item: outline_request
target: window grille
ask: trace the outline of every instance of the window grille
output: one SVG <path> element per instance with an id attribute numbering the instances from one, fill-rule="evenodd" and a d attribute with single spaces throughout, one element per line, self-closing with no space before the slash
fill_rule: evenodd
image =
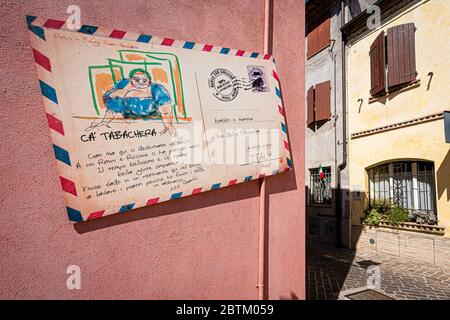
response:
<path id="1" fill-rule="evenodd" d="M 320 177 L 319 168 L 311 169 L 310 172 L 310 185 L 311 189 L 310 198 L 310 204 L 331 204 L 332 199 L 331 176 L 331 167 L 325 167 L 321 169 L 323 170 L 324 176 L 322 180 Z"/>
<path id="2" fill-rule="evenodd" d="M 435 179 L 434 164 L 431 162 L 423 162 L 405 161 L 403 162 L 394 162 L 375 167 L 368 170 L 369 180 L 369 200 L 371 205 L 378 203 L 392 203 L 407 209 L 411 212 L 415 210 L 431 213 L 437 218 L 436 206 L 435 187 Z"/>

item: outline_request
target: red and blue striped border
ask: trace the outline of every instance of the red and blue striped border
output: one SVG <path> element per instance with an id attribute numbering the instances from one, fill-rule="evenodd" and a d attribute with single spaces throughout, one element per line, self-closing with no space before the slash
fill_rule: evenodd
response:
<path id="1" fill-rule="evenodd" d="M 58 166 L 59 178 L 67 207 L 67 213 L 70 221 L 79 222 L 84 220 L 79 207 L 78 194 L 76 188 L 71 159 L 66 140 L 63 121 L 61 119 L 61 115 L 57 93 L 53 85 L 52 66 L 51 62 L 46 53 L 46 48 L 45 43 L 46 39 L 45 34 L 45 28 L 61 28 L 64 23 L 56 20 L 39 21 L 35 16 L 26 16 L 27 25 L 30 32 L 30 38 L 32 46 L 32 53 L 36 65 L 39 81 L 39 86 L 43 99 L 46 116 L 53 144 L 53 150 Z"/>
<path id="2" fill-rule="evenodd" d="M 206 187 L 196 187 L 190 192 L 177 192 L 164 197 L 150 197 L 145 202 L 124 204 L 112 211 L 100 210 L 86 215 L 82 213 L 79 204 L 74 175 L 75 175 L 65 137 L 64 125 L 61 119 L 57 94 L 53 84 L 52 69 L 51 61 L 46 54 L 45 38 L 45 28 L 72 31 L 67 28 L 64 21 L 51 19 L 42 20 L 34 16 L 27 16 L 26 20 L 30 35 L 33 55 L 38 73 L 40 90 L 44 100 L 44 106 L 52 140 L 55 157 L 57 161 L 60 181 L 65 199 L 67 212 L 70 221 L 77 222 L 95 219 L 114 213 L 124 213 L 135 208 L 153 205 L 165 201 L 179 199 L 179 198 L 258 179 L 265 177 L 264 173 L 215 183 Z M 116 29 L 112 30 L 89 25 L 83 25 L 78 32 L 88 35 L 93 35 L 138 42 L 166 46 L 171 46 L 191 50 L 198 50 L 203 52 L 237 56 L 274 61 L 271 55 L 204 44 L 188 41 L 181 41 L 170 38 L 159 38 L 151 35 L 128 32 Z M 292 168 L 292 163 L 286 125 L 285 113 L 281 93 L 279 79 L 277 73 L 273 70 L 273 75 L 276 84 L 274 89 L 279 101 L 278 110 L 281 118 L 281 129 L 283 133 L 286 156 L 287 169 Z M 271 175 L 279 174 L 280 170 L 274 170 Z"/>
<path id="3" fill-rule="evenodd" d="M 279 78 L 277 72 L 274 70 L 272 70 L 272 75 L 276 82 L 275 88 L 275 92 L 278 98 L 278 111 L 281 118 L 280 121 L 281 130 L 283 137 L 283 146 L 285 150 L 286 154 L 286 158 L 287 170 L 289 170 L 293 165 L 291 158 L 291 153 L 288 134 L 287 130 L 286 121 L 286 116 L 285 109 L 283 103 L 281 91 Z"/>
<path id="4" fill-rule="evenodd" d="M 166 46 L 171 46 L 191 50 L 196 50 L 206 52 L 245 57 L 268 60 L 273 60 L 273 57 L 269 54 L 261 54 L 261 53 L 223 47 L 189 41 L 182 41 L 169 38 L 161 38 L 146 34 L 137 34 L 137 33 L 114 29 L 113 30 L 89 25 L 82 25 L 80 29 L 76 32 L 82 33 L 88 35 L 93 35 L 138 42 Z M 35 35 L 45 41 L 45 28 L 70 31 L 75 32 L 72 30 L 68 29 L 65 22 L 60 20 L 49 19 L 41 22 L 36 16 L 27 16 L 26 18 L 29 30 Z M 45 56 L 43 59 L 39 58 L 36 61 L 44 62 L 40 65 L 45 65 Z M 50 66 L 49 61 L 47 61 L 48 65 Z"/>

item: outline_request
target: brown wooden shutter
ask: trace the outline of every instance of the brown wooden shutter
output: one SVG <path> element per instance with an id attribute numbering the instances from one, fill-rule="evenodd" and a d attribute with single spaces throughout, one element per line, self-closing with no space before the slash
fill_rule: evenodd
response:
<path id="1" fill-rule="evenodd" d="M 415 27 L 413 23 L 409 23 L 389 28 L 387 31 L 387 52 L 388 74 L 388 87 L 390 88 L 410 82 L 415 80 L 417 75 L 416 71 L 415 54 Z"/>
<path id="2" fill-rule="evenodd" d="M 370 47 L 370 67 L 371 83 L 371 87 L 370 94 L 373 96 L 379 94 L 385 90 L 385 43 L 384 32 L 383 30 L 375 40 Z"/>
<path id="3" fill-rule="evenodd" d="M 309 126 L 314 123 L 314 87 L 312 86 L 307 92 L 307 125 Z"/>
<path id="4" fill-rule="evenodd" d="M 307 58 L 309 58 L 313 55 L 313 51 L 314 53 L 316 49 L 317 38 L 315 36 L 314 31 L 311 31 L 307 36 Z"/>
<path id="5" fill-rule="evenodd" d="M 316 29 L 309 33 L 307 37 L 308 50 L 307 51 L 307 58 L 309 58 L 313 55 L 318 52 L 318 38 L 317 27 Z"/>
<path id="6" fill-rule="evenodd" d="M 331 116 L 331 81 L 327 81 L 315 85 L 315 121 L 329 120 Z"/>
<path id="7" fill-rule="evenodd" d="M 329 17 L 320 25 L 319 32 L 319 50 L 321 50 L 327 46 L 329 46 L 328 45 L 330 41 L 330 17 Z"/>
<path id="8" fill-rule="evenodd" d="M 328 17 L 315 27 L 307 36 L 308 47 L 307 50 L 307 57 L 309 58 L 320 51 L 328 45 L 330 41 L 330 17 Z"/>

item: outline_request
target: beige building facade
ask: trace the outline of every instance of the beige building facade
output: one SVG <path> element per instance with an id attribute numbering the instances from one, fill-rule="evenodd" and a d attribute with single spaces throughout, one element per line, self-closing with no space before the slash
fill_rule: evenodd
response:
<path id="1" fill-rule="evenodd" d="M 450 2 L 445 0 L 414 1 L 402 10 L 382 17 L 381 25 L 373 29 L 367 28 L 365 32 L 349 38 L 346 49 L 347 69 L 347 95 L 349 138 L 349 176 L 351 223 L 353 227 L 352 241 L 356 244 L 365 239 L 360 227 L 365 216 L 365 210 L 377 201 L 389 200 L 412 211 L 420 211 L 435 215 L 437 221 L 431 225 L 414 223 L 405 224 L 403 229 L 412 229 L 411 234 L 421 235 L 423 230 L 440 241 L 450 237 L 450 144 L 445 142 L 444 125 L 444 112 L 450 109 L 450 75 L 447 70 L 450 32 Z M 383 63 L 381 73 L 377 73 L 376 58 Z M 392 241 L 400 246 L 399 233 L 394 233 L 396 238 Z M 381 89 L 376 89 L 377 82 L 382 84 Z M 401 255 L 401 247 L 395 252 Z M 434 240 L 426 244 L 431 247 Z M 378 49 L 381 56 L 376 56 Z M 398 62 L 396 56 L 402 57 Z"/>

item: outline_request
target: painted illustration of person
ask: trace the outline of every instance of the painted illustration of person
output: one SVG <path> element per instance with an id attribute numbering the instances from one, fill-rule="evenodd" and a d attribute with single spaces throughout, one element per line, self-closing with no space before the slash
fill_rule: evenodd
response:
<path id="1" fill-rule="evenodd" d="M 172 123 L 173 114 L 172 101 L 169 93 L 164 86 L 153 82 L 149 73 L 143 69 L 133 69 L 130 73 L 128 79 L 123 79 L 116 83 L 113 88 L 106 92 L 103 97 L 104 102 L 108 112 L 121 113 L 124 118 L 131 119 L 142 119 L 156 116 L 160 116 L 164 125 L 164 130 L 160 133 L 162 134 L 168 131 L 171 136 L 176 135 L 176 130 Z"/>

